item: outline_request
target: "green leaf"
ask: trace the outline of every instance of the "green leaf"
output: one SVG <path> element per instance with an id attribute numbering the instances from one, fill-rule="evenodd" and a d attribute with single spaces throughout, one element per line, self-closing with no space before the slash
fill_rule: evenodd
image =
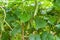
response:
<path id="1" fill-rule="evenodd" d="M 54 4 L 54 6 L 56 10 L 60 10 L 60 0 L 56 0 Z"/>
<path id="2" fill-rule="evenodd" d="M 10 24 L 14 27 L 21 26 L 17 23 L 19 22 L 13 22 Z"/>
<path id="3" fill-rule="evenodd" d="M 2 36 L 1 40 L 9 40 L 9 32 L 2 32 Z"/>
<path id="4" fill-rule="evenodd" d="M 30 20 L 31 16 L 31 14 L 29 13 L 21 13 L 19 17 L 20 18 L 22 22 L 26 22 Z"/>
<path id="5" fill-rule="evenodd" d="M 19 33 L 21 33 L 21 26 L 16 26 L 16 28 L 15 26 L 11 32 L 11 36 L 15 36 Z"/>
<path id="6" fill-rule="evenodd" d="M 35 39 L 36 40 L 41 40 L 40 35 L 36 34 Z"/>
<path id="7" fill-rule="evenodd" d="M 46 27 L 47 22 L 45 20 L 38 17 L 37 16 L 35 20 L 36 26 L 35 28 L 37 29 Z"/>
<path id="8" fill-rule="evenodd" d="M 47 37 L 48 33 L 47 32 L 43 32 L 41 38 L 42 36 L 42 40 L 47 40 Z"/>
<path id="9" fill-rule="evenodd" d="M 27 10 L 23 11 L 25 10 L 22 11 L 21 9 L 17 9 L 15 12 L 15 13 L 19 19 L 23 22 L 25 22 L 29 21 L 32 16 L 33 12 L 32 14 L 31 12 Z"/>
<path id="10" fill-rule="evenodd" d="M 59 30 L 60 28 L 60 24 L 57 24 L 56 26 Z"/>
<path id="11" fill-rule="evenodd" d="M 55 25 L 54 24 L 56 21 L 55 15 L 54 17 L 50 16 L 48 20 L 48 24 L 49 22 L 51 25 Z"/>
<path id="12" fill-rule="evenodd" d="M 29 36 L 29 40 L 35 40 L 35 35 L 31 34 Z"/>
<path id="13" fill-rule="evenodd" d="M 56 36 L 55 40 L 56 38 L 56 40 L 60 40 L 60 37 Z"/>
<path id="14" fill-rule="evenodd" d="M 41 38 L 42 36 L 42 40 L 54 40 L 54 36 L 51 34 L 47 32 L 43 32 Z"/>
<path id="15" fill-rule="evenodd" d="M 30 34 L 29 37 L 30 40 L 41 40 L 41 39 L 39 34 Z"/>
<path id="16" fill-rule="evenodd" d="M 54 40 L 54 36 L 52 34 L 48 34 L 48 40 Z"/>
<path id="17" fill-rule="evenodd" d="M 6 20 L 9 24 L 11 21 L 17 20 L 16 19 L 14 15 L 12 16 L 11 14 L 7 14 L 6 16 Z"/>

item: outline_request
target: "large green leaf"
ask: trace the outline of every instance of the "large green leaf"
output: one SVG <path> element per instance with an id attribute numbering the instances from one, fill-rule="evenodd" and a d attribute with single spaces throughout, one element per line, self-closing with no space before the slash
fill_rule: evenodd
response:
<path id="1" fill-rule="evenodd" d="M 28 12 L 28 9 L 22 11 L 22 9 L 17 9 L 14 13 L 16 14 L 19 19 L 23 22 L 25 22 L 29 21 L 33 14 L 33 13 L 30 9 Z"/>

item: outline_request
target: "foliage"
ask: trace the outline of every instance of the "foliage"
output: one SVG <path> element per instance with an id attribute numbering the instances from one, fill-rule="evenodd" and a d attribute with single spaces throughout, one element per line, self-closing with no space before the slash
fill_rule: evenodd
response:
<path id="1" fill-rule="evenodd" d="M 0 0 L 0 40 L 60 40 L 60 0 Z"/>

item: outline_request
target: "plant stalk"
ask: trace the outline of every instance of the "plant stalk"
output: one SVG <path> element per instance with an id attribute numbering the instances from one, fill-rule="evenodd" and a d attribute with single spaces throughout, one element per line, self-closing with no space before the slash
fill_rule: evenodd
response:
<path id="1" fill-rule="evenodd" d="M 22 23 L 22 40 L 24 40 L 24 23 Z"/>

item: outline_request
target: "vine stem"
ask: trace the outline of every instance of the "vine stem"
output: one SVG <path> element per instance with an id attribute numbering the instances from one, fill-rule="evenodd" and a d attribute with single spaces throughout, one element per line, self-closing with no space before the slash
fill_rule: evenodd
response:
<path id="1" fill-rule="evenodd" d="M 4 22 L 6 18 L 6 13 L 4 8 L 2 7 L 1 7 L 4 12 Z"/>
<path id="2" fill-rule="evenodd" d="M 2 9 L 4 13 L 4 20 L 3 20 L 6 24 L 6 26 L 7 24 L 12 31 L 12 28 L 11 27 L 5 19 L 6 19 L 6 13 L 5 9 L 1 6 L 0 7 Z"/>
<path id="3" fill-rule="evenodd" d="M 35 8 L 36 6 L 35 10 L 34 15 L 35 17 L 38 11 L 38 2 L 39 1 L 35 0 Z"/>
<path id="4" fill-rule="evenodd" d="M 22 40 L 24 40 L 24 23 L 22 23 Z"/>

